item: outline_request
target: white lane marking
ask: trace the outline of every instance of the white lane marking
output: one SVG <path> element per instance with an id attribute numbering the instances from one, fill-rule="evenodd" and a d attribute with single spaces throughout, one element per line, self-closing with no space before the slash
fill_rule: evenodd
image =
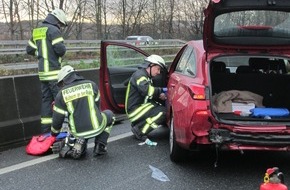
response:
<path id="1" fill-rule="evenodd" d="M 21 163 L 17 164 L 7 167 L 0 169 L 0 175 L 8 173 L 14 171 L 31 166 L 48 161 L 53 159 L 58 158 L 58 154 L 53 154 L 51 155 L 50 155 L 35 159 Z M 132 135 L 132 133 L 131 132 L 127 132 L 116 136 L 110 137 L 108 140 L 108 142 L 111 142 L 119 140 L 127 137 Z M 89 143 L 88 146 L 88 148 L 90 148 L 94 147 L 94 143 Z"/>

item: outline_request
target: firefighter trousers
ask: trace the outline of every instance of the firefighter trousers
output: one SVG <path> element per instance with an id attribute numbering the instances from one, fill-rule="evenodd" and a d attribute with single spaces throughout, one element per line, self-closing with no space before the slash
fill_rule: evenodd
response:
<path id="1" fill-rule="evenodd" d="M 41 105 L 41 133 L 45 133 L 50 132 L 50 130 L 52 122 L 52 114 L 53 112 L 52 107 L 52 103 L 54 100 L 59 90 L 59 88 L 57 85 L 57 81 L 41 81 L 42 102 Z"/>
<path id="2" fill-rule="evenodd" d="M 164 125 L 166 122 L 166 107 L 162 105 L 156 104 L 155 103 L 154 107 L 149 110 L 145 113 L 137 120 L 133 122 L 132 121 L 132 126 L 137 127 L 141 132 L 141 133 L 145 135 L 149 133 L 160 125 Z"/>

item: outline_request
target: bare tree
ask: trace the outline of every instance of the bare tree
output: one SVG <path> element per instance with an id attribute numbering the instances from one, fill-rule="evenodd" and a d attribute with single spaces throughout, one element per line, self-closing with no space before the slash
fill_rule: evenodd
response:
<path id="1" fill-rule="evenodd" d="M 100 23 L 103 25 L 104 25 L 104 32 L 103 30 L 104 34 L 104 36 L 103 34 L 102 39 L 108 39 L 109 35 L 108 26 L 107 20 L 107 16 L 108 12 L 107 11 L 107 7 L 106 0 L 103 0 L 102 6 L 103 8 L 103 19 L 102 19 L 104 24 Z"/>
<path id="2" fill-rule="evenodd" d="M 121 13 L 122 22 L 121 20 L 122 31 L 123 37 L 126 36 L 126 14 L 127 4 L 127 0 L 123 0 L 121 1 L 121 5 L 120 7 L 122 8 Z"/>
<path id="3" fill-rule="evenodd" d="M 115 7 L 115 11 L 114 15 L 117 20 L 117 25 L 118 23 L 121 27 L 121 38 L 125 38 L 128 35 L 137 34 L 141 34 L 143 30 L 142 25 L 143 23 L 144 25 L 144 20 L 146 11 L 145 10 L 147 9 L 149 0 L 120 0 L 117 7 Z"/>
<path id="4" fill-rule="evenodd" d="M 186 31 L 187 36 L 184 36 L 184 38 L 189 39 L 200 38 L 202 33 L 203 25 L 204 15 L 203 11 L 206 6 L 208 1 L 206 0 L 202 1 L 198 0 L 185 0 L 185 3 L 181 10 L 184 10 L 184 19 L 183 23 Z"/>
<path id="5" fill-rule="evenodd" d="M 27 2 L 26 6 L 28 11 L 28 15 L 30 27 L 31 29 L 36 27 L 38 22 L 39 22 L 39 0 L 27 0 Z"/>
<path id="6" fill-rule="evenodd" d="M 24 39 L 30 36 L 30 32 L 45 18 L 47 14 L 55 8 L 61 8 L 66 12 L 69 21 L 67 26 L 63 31 L 65 39 L 105 39 L 109 38 L 114 39 L 123 39 L 129 35 L 150 35 L 155 38 L 175 38 L 190 39 L 200 37 L 202 32 L 203 22 L 203 8 L 207 5 L 209 0 L 183 0 L 178 2 L 174 0 L 86 0 L 0 0 L 0 19 L 4 20 L 9 34 L 10 39 Z"/>
<path id="7" fill-rule="evenodd" d="M 84 13 L 85 15 L 85 9 L 87 2 L 88 1 L 79 1 L 78 4 L 79 2 L 77 9 L 78 10 L 75 18 L 76 18 L 75 30 L 73 31 L 75 31 L 75 35 L 77 40 L 81 40 L 82 38 L 83 31 L 84 27 L 83 28 L 84 24 L 85 17 Z"/>
<path id="8" fill-rule="evenodd" d="M 169 15 L 168 22 L 168 32 L 169 36 L 168 37 L 172 38 L 173 36 L 173 30 L 174 32 L 173 23 L 174 16 L 175 4 L 175 0 L 170 0 L 169 3 L 169 9 L 170 11 L 168 17 Z"/>
<path id="9" fill-rule="evenodd" d="M 14 39 L 17 38 L 15 39 L 19 39 L 20 36 L 20 40 L 23 40 L 24 39 L 22 22 L 19 8 L 20 4 L 20 1 L 17 2 L 16 0 L 14 1 L 15 11 L 15 17 L 16 17 L 15 19 L 19 28 L 19 34 L 17 34 L 16 35 Z M 17 31 L 17 28 L 16 29 Z M 18 36 L 19 35 L 19 38 Z"/>
<path id="10" fill-rule="evenodd" d="M 13 40 L 22 39 L 24 38 L 23 34 L 23 30 L 20 10 L 19 8 L 21 0 L 10 0 L 8 1 L 2 0 L 2 8 L 4 16 L 10 35 L 10 39 Z"/>
<path id="11" fill-rule="evenodd" d="M 97 34 L 97 38 L 100 39 L 102 38 L 102 0 L 94 0 L 95 2 L 95 7 L 96 15 L 95 13 L 96 20 Z"/>
<path id="12" fill-rule="evenodd" d="M 8 2 L 4 0 L 2 0 L 2 7 L 5 20 L 6 23 L 8 27 L 10 35 L 10 39 L 14 40 L 13 39 L 13 38 L 15 30 L 15 26 L 14 26 L 15 24 L 13 14 L 13 2 L 12 0 L 8 0 L 10 1 Z"/>
<path id="13" fill-rule="evenodd" d="M 92 24 L 92 25 L 91 29 L 95 31 L 93 36 L 94 36 L 95 39 L 107 39 L 109 34 L 108 27 L 108 19 L 107 21 L 108 10 L 107 1 L 105 0 L 92 0 L 91 4 L 88 5 L 87 7 L 88 7 L 86 16 L 88 19 Z"/>
<path id="14" fill-rule="evenodd" d="M 72 1 L 66 0 L 66 4 L 67 3 L 71 4 L 68 6 L 67 5 L 64 7 L 69 7 L 70 9 L 66 8 L 68 9 L 64 8 L 64 9 L 67 15 L 70 15 L 70 20 L 67 27 L 65 28 L 64 32 L 64 36 L 65 38 L 69 38 L 73 33 L 72 32 L 76 27 L 79 28 L 82 28 L 84 23 L 85 18 L 85 5 L 87 4 L 87 0 L 76 0 Z M 80 36 L 80 34 L 76 35 L 74 32 L 75 36 Z M 78 28 L 77 32 L 77 33 L 80 32 Z M 83 32 L 85 31 L 80 31 Z"/>

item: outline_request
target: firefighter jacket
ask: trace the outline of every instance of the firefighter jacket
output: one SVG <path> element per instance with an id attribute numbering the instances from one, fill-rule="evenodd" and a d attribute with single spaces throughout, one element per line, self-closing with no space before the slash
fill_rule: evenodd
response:
<path id="1" fill-rule="evenodd" d="M 140 116 L 144 114 L 156 105 L 156 101 L 159 97 L 162 92 L 162 88 L 158 87 L 154 87 L 153 84 L 152 80 L 145 69 L 143 68 L 138 70 L 134 73 L 133 74 L 128 85 L 126 93 L 126 99 L 125 104 L 126 112 L 130 120 L 134 117 L 137 119 L 139 118 L 134 116 L 138 114 Z M 132 121 L 136 119 L 131 120 Z"/>
<path id="2" fill-rule="evenodd" d="M 55 100 L 55 104 L 53 110 L 53 120 L 52 124 L 51 131 L 54 135 L 59 133 L 66 115 L 68 116 L 68 119 L 71 133 L 76 137 L 82 137 L 88 139 L 96 136 L 103 132 L 106 127 L 107 123 L 107 118 L 104 113 L 101 112 L 99 108 L 100 95 L 99 90 L 96 84 L 90 80 L 86 80 L 79 76 L 75 74 L 77 77 L 70 83 L 66 85 L 61 89 L 57 95 Z"/>
<path id="3" fill-rule="evenodd" d="M 66 53 L 66 48 L 64 44 L 64 40 L 61 34 L 60 28 L 57 26 L 58 20 L 54 16 L 49 14 L 39 28 L 35 28 L 32 33 L 32 38 L 28 42 L 26 49 L 27 54 L 36 55 L 38 59 L 38 67 L 39 77 L 41 81 L 50 81 L 57 80 L 57 75 L 60 69 L 61 65 L 61 57 Z"/>

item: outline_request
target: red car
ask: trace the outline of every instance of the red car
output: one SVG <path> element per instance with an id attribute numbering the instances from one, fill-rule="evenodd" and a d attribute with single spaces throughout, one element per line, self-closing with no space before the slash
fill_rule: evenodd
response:
<path id="1" fill-rule="evenodd" d="M 245 0 L 240 1 L 234 0 L 212 0 L 206 9 L 203 33 L 203 40 L 197 41 L 191 41 L 184 45 L 166 71 L 163 72 L 162 79 L 155 79 L 160 83 L 165 83 L 168 88 L 168 125 L 170 129 L 170 157 L 172 161 L 181 161 L 189 151 L 207 147 L 213 147 L 219 150 L 243 150 L 290 151 L 290 77 L 288 71 L 290 56 L 290 1 L 280 0 L 261 1 Z M 125 88 L 130 76 L 136 69 L 136 65 L 141 62 L 148 54 L 135 47 L 126 44 L 104 41 L 102 44 L 100 76 L 100 85 L 104 98 L 103 106 L 120 112 L 124 111 Z"/>

